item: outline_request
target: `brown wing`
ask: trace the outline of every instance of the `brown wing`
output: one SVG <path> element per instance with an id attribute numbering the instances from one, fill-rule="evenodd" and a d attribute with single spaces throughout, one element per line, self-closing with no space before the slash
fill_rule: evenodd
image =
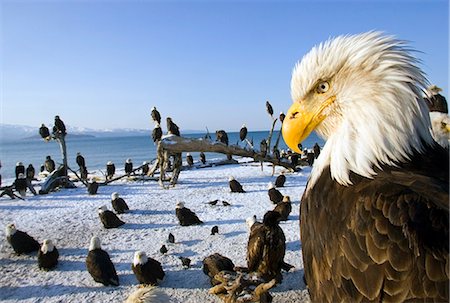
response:
<path id="1" fill-rule="evenodd" d="M 333 182 L 329 176 L 329 169 L 325 170 L 314 187 L 303 196 L 301 206 L 301 235 L 305 275 L 313 301 L 324 302 L 350 301 L 355 302 L 372 300 L 381 301 L 402 301 L 406 300 L 421 301 L 428 299 L 440 301 L 448 301 L 448 266 L 449 262 L 448 245 L 448 209 L 439 207 L 444 201 L 436 202 L 440 196 L 445 196 L 448 202 L 448 185 L 446 193 L 438 190 L 440 181 L 430 182 L 430 178 L 411 172 L 407 173 L 401 169 L 391 170 L 386 168 L 372 180 L 352 176 L 353 186 L 345 187 Z M 427 182 L 431 191 L 426 194 Z"/>
<path id="2" fill-rule="evenodd" d="M 260 262 L 261 262 L 264 251 L 265 233 L 265 228 L 263 224 L 255 226 L 255 223 L 252 227 L 249 237 L 247 248 L 247 266 L 250 271 L 256 271 L 258 268 Z"/>

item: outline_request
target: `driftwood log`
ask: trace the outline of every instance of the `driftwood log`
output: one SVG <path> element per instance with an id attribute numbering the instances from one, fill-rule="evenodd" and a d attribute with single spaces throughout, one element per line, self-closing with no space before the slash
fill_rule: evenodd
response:
<path id="1" fill-rule="evenodd" d="M 266 282 L 254 273 L 246 273 L 230 271 L 221 271 L 214 276 L 215 280 L 219 281 L 219 284 L 209 289 L 209 293 L 217 295 L 226 303 L 256 302 L 259 303 L 268 303 L 272 302 L 272 297 L 268 291 L 277 284 L 275 278 L 268 282 Z"/>
<path id="2" fill-rule="evenodd" d="M 293 171 L 295 168 L 292 164 L 285 159 L 282 159 L 271 157 L 269 153 L 265 153 L 257 152 L 252 149 L 247 149 L 234 145 L 227 145 L 223 143 L 205 138 L 188 138 L 172 135 L 166 135 L 157 143 L 157 160 L 149 173 L 154 173 L 159 167 L 160 175 L 159 184 L 164 187 L 163 181 L 166 180 L 165 173 L 167 169 L 167 164 L 170 158 L 173 157 L 173 171 L 170 180 L 171 185 L 176 185 L 182 166 L 182 158 L 181 156 L 183 152 L 211 152 L 252 158 L 256 161 L 261 162 L 267 162 L 271 163 L 275 166 L 278 165 Z"/>

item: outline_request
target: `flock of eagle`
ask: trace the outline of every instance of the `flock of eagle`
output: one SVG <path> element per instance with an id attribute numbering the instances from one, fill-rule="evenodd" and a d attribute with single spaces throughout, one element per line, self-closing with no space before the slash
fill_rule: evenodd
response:
<path id="1" fill-rule="evenodd" d="M 312 302 L 449 302 L 449 150 L 436 142 L 432 128 L 429 109 L 423 95 L 429 83 L 407 43 L 379 32 L 368 32 L 360 34 L 340 36 L 317 45 L 296 64 L 291 78 L 291 94 L 293 104 L 286 114 L 281 128 L 285 142 L 295 152 L 300 153 L 300 143 L 314 130 L 327 142 L 315 162 L 300 204 L 300 231 L 305 280 Z M 273 187 L 271 197 L 276 200 L 277 205 L 286 209 L 266 212 L 262 223 L 252 223 L 248 245 L 247 258 L 249 270 L 258 272 L 267 279 L 275 278 L 279 282 L 284 253 L 284 235 L 277 222 L 286 218 L 290 205 L 288 200 L 280 202 L 281 197 Z M 87 260 L 89 270 L 98 281 L 107 284 L 117 284 L 115 270 L 106 253 L 100 249 L 99 240 L 94 237 Z M 38 250 L 39 244 L 10 226 L 7 231 L 9 241 L 18 253 L 31 249 Z M 160 266 L 139 252 L 132 264 L 137 277 L 150 275 L 146 268 L 150 268 L 161 277 L 164 273 L 157 271 Z M 176 209 L 180 222 L 201 224 L 200 220 L 180 203 Z M 46 242 L 40 252 L 41 257 L 52 251 L 52 245 Z M 235 179 L 231 181 L 232 190 L 243 191 Z M 440 123 L 440 130 L 449 130 L 448 125 Z M 45 260 L 40 263 L 53 265 L 55 261 Z M 48 259 L 56 260 L 55 253 Z M 23 239 L 28 239 L 24 248 Z"/>
<path id="2" fill-rule="evenodd" d="M 248 218 L 247 223 L 250 229 L 247 258 L 248 264 L 248 271 L 258 273 L 261 278 L 268 281 L 275 278 L 281 283 L 281 269 L 288 270 L 293 267 L 284 262 L 284 258 L 286 245 L 283 231 L 279 225 L 279 221 L 287 221 L 292 208 L 289 196 L 283 196 L 275 186 L 283 187 L 287 177 L 282 173 L 276 178 L 275 184 L 269 183 L 268 197 L 275 205 L 273 211 L 269 211 L 265 214 L 262 222 L 257 222 L 255 216 Z M 50 239 L 44 239 L 42 245 L 36 240 L 25 232 L 17 229 L 14 223 L 6 225 L 6 232 L 7 240 L 17 255 L 38 252 L 37 259 L 39 268 L 45 270 L 52 270 L 58 265 L 59 251 Z M 115 267 L 106 251 L 101 248 L 101 241 L 97 236 L 93 236 L 90 242 L 89 249 L 86 259 L 87 270 L 95 281 L 104 285 L 119 286 L 119 279 Z M 149 285 L 155 285 L 164 278 L 165 274 L 161 264 L 156 260 L 147 256 L 144 251 L 136 251 L 131 267 L 139 283 Z M 126 223 L 117 216 L 129 211 L 129 207 L 123 198 L 115 191 L 111 196 L 111 204 L 114 211 L 108 210 L 106 205 L 99 207 L 98 212 L 100 223 L 107 229 L 118 228 Z M 211 284 L 215 286 L 214 276 L 222 270 L 234 270 L 234 266 L 231 260 L 217 253 L 204 259 L 204 271 L 211 279 Z M 177 202 L 175 213 L 181 226 L 189 226 L 203 223 L 194 212 L 184 206 L 183 202 Z M 242 185 L 232 177 L 229 177 L 229 187 L 231 192 L 240 193 L 246 193 Z M 183 267 L 189 268 L 191 260 L 185 257 L 180 257 Z M 218 233 L 218 225 L 211 228 L 211 236 Z M 168 243 L 175 243 L 174 235 L 170 233 L 168 237 Z M 164 255 L 168 250 L 164 244 L 159 250 Z M 211 205 L 216 205 L 220 200 L 207 202 Z M 231 205 L 226 201 L 221 201 L 224 206 Z"/>

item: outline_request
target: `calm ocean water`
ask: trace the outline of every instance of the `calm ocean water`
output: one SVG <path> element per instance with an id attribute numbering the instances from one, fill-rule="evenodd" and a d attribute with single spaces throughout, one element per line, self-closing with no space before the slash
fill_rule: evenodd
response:
<path id="1" fill-rule="evenodd" d="M 98 137 L 68 138 L 66 143 L 68 156 L 69 166 L 74 170 L 78 170 L 78 166 L 75 161 L 77 152 L 81 152 L 85 159 L 88 171 L 97 170 L 106 170 L 106 163 L 111 160 L 116 166 L 116 171 L 123 170 L 124 163 L 127 158 L 131 158 L 135 167 L 139 166 L 145 161 L 153 161 L 156 157 L 156 148 L 150 136 L 120 137 L 107 137 L 109 138 Z M 34 167 L 37 173 L 45 160 L 46 156 L 50 155 L 57 164 L 62 162 L 59 144 L 55 141 L 45 142 L 42 140 L 23 140 L 12 142 L 2 142 L 0 149 L 0 158 L 2 167 L 0 171 L 5 186 L 14 176 L 14 169 L 17 162 L 22 161 L 26 167 L 31 163 Z M 257 132 L 249 132 L 247 136 L 249 140 L 253 140 L 255 149 L 259 150 L 259 144 L 263 138 L 267 138 L 269 131 L 259 131 Z M 321 147 L 325 142 L 313 132 L 303 143 L 303 147 L 311 148 L 317 141 Z M 239 140 L 239 132 L 228 133 L 230 144 L 236 144 Z M 225 158 L 225 155 L 213 153 L 206 153 L 206 159 L 208 160 Z M 193 138 L 199 138 L 204 136 L 204 134 L 182 134 L 182 136 Z M 279 145 L 280 149 L 288 149 L 281 137 Z M 278 133 L 274 131 L 271 147 L 275 143 Z M 194 158 L 194 162 L 198 160 L 198 153 L 191 153 Z M 214 140 L 216 134 L 212 134 Z M 243 147 L 243 142 L 239 144 Z"/>

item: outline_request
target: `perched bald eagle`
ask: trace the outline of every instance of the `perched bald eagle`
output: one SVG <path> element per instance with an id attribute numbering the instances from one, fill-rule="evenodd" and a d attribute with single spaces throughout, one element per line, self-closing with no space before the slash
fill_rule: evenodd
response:
<path id="1" fill-rule="evenodd" d="M 281 217 L 280 220 L 283 221 L 287 221 L 289 215 L 292 210 L 292 208 L 291 201 L 289 196 L 284 196 L 282 200 L 283 201 L 279 203 L 275 206 L 274 211 L 279 212 Z"/>
<path id="2" fill-rule="evenodd" d="M 152 138 L 154 142 L 155 143 L 156 143 L 161 140 L 163 134 L 162 130 L 160 126 L 161 125 L 157 123 L 154 128 L 152 132 Z"/>
<path id="3" fill-rule="evenodd" d="M 281 282 L 282 278 L 281 271 L 283 265 L 286 245 L 285 243 L 286 239 L 284 233 L 279 224 L 281 218 L 279 213 L 274 211 L 269 211 L 264 215 L 262 224 L 253 224 L 250 229 L 250 233 L 247 248 L 247 264 L 250 272 L 258 272 L 262 278 L 268 281 L 276 277 L 277 282 Z"/>
<path id="4" fill-rule="evenodd" d="M 112 179 L 113 175 L 114 177 L 115 171 L 115 166 L 113 162 L 112 161 L 108 161 L 106 166 L 107 174 L 107 179 Z"/>
<path id="5" fill-rule="evenodd" d="M 58 263 L 59 253 L 57 249 L 51 240 L 47 239 L 45 239 L 39 251 L 38 252 L 38 265 L 40 269 L 47 270 L 53 269 Z"/>
<path id="6" fill-rule="evenodd" d="M 48 127 L 45 126 L 45 124 L 41 124 L 41 127 L 39 129 L 39 133 L 42 138 L 46 141 L 49 141 L 51 138 L 50 133 Z"/>
<path id="7" fill-rule="evenodd" d="M 115 286 L 119 286 L 119 279 L 115 269 L 114 265 L 111 260 L 108 253 L 101 248 L 101 243 L 99 237 L 93 236 L 91 240 L 88 254 L 86 258 L 86 263 L 87 269 L 90 274 L 96 282 L 101 283 L 105 286 L 111 285 Z"/>
<path id="8" fill-rule="evenodd" d="M 186 161 L 188 165 L 189 167 L 190 165 L 190 167 L 194 165 L 194 161 L 192 155 L 189 153 L 187 153 L 186 156 Z"/>
<path id="9" fill-rule="evenodd" d="M 268 187 L 268 194 L 270 201 L 276 204 L 280 203 L 283 199 L 283 194 L 275 188 L 274 184 L 271 182 L 269 182 Z"/>
<path id="10" fill-rule="evenodd" d="M 8 241 L 17 255 L 23 254 L 32 253 L 30 252 L 38 251 L 41 245 L 32 237 L 25 232 L 16 229 L 15 224 L 11 223 L 6 226 L 5 231 L 6 236 Z"/>
<path id="11" fill-rule="evenodd" d="M 198 217 L 195 213 L 188 208 L 186 208 L 182 202 L 178 202 L 176 205 L 176 216 L 178 219 L 181 226 L 188 226 L 193 225 L 204 224 L 203 223 Z"/>
<path id="12" fill-rule="evenodd" d="M 127 159 L 126 160 L 124 166 L 124 170 L 127 175 L 130 175 L 133 171 L 133 164 L 131 159 L 129 158 Z"/>
<path id="13" fill-rule="evenodd" d="M 167 117 L 166 120 L 168 133 L 171 134 L 178 136 L 180 136 L 180 131 L 178 126 L 173 121 L 170 117 Z"/>
<path id="14" fill-rule="evenodd" d="M 248 130 L 245 124 L 243 124 L 241 128 L 239 133 L 240 139 L 240 141 L 244 141 L 245 140 L 247 136 Z"/>
<path id="15" fill-rule="evenodd" d="M 124 200 L 124 199 L 119 196 L 119 193 L 115 192 L 111 194 L 111 199 L 112 206 L 115 211 L 117 214 L 121 214 L 126 212 L 129 211 L 129 208 L 127 204 Z"/>
<path id="16" fill-rule="evenodd" d="M 55 115 L 54 126 L 54 131 L 55 133 L 59 133 L 65 136 L 66 134 L 66 127 L 64 123 L 60 118 L 58 115 L 56 117 Z"/>
<path id="17" fill-rule="evenodd" d="M 285 177 L 284 172 L 281 172 L 279 176 L 278 175 L 275 181 L 275 187 L 284 187 L 284 185 L 286 181 L 286 175 Z"/>
<path id="18" fill-rule="evenodd" d="M 226 145 L 230 144 L 229 143 L 229 139 L 227 134 L 226 131 L 222 130 L 218 130 L 217 132 L 216 130 L 216 141 L 223 143 Z"/>
<path id="19" fill-rule="evenodd" d="M 165 274 L 161 265 L 158 261 L 147 256 L 145 252 L 140 251 L 135 252 L 133 263 L 131 267 L 134 274 L 139 283 L 142 284 L 157 285 L 159 281 L 163 280 Z"/>
<path id="20" fill-rule="evenodd" d="M 206 164 L 206 155 L 202 152 L 201 151 L 199 155 L 200 159 L 200 160 L 202 164 Z"/>
<path id="21" fill-rule="evenodd" d="M 159 112 L 156 108 L 157 107 L 152 107 L 151 112 L 151 116 L 153 120 L 159 124 L 161 123 L 161 116 Z"/>
<path id="22" fill-rule="evenodd" d="M 235 180 L 236 179 L 232 176 L 230 176 L 229 179 L 229 185 L 231 192 L 241 193 L 245 193 L 245 191 L 239 181 Z"/>
<path id="23" fill-rule="evenodd" d="M 417 61 L 409 52 L 409 47 L 403 42 L 375 31 L 357 35 L 337 37 L 313 48 L 294 68 L 291 83 L 292 105 L 283 124 L 283 135 L 288 147 L 299 153 L 298 145 L 314 130 L 327 141 L 315 163 L 301 201 L 301 216 L 300 227 L 305 275 L 312 302 L 406 301 L 449 301 L 449 154 L 433 140 L 427 106 L 421 94 L 427 83 L 425 76 L 417 66 Z"/>
<path id="24" fill-rule="evenodd" d="M 104 205 L 98 208 L 98 214 L 101 221 L 104 227 L 108 229 L 112 228 L 116 228 L 121 226 L 126 223 L 124 222 L 119 218 L 112 211 L 108 210 L 106 206 Z"/>

